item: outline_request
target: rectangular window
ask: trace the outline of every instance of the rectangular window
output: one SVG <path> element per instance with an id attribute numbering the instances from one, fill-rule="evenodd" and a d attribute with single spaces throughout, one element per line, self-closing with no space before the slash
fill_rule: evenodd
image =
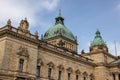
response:
<path id="1" fill-rule="evenodd" d="M 115 80 L 115 74 L 113 74 L 113 80 Z"/>
<path id="2" fill-rule="evenodd" d="M 76 80 L 78 80 L 78 75 L 76 75 Z"/>
<path id="3" fill-rule="evenodd" d="M 50 68 L 48 68 L 48 80 L 52 79 L 51 78 L 51 73 L 52 69 Z"/>
<path id="4" fill-rule="evenodd" d="M 63 72 L 59 71 L 58 78 L 58 80 L 61 80 L 61 73 Z"/>
<path id="5" fill-rule="evenodd" d="M 19 59 L 19 71 L 23 71 L 23 67 L 24 61 L 23 59 Z"/>
<path id="6" fill-rule="evenodd" d="M 37 77 L 40 77 L 40 68 L 42 67 L 38 66 L 37 67 Z"/>
<path id="7" fill-rule="evenodd" d="M 70 73 L 68 73 L 68 80 L 70 80 Z"/>
<path id="8" fill-rule="evenodd" d="M 84 80 L 86 80 L 86 77 L 84 77 Z"/>

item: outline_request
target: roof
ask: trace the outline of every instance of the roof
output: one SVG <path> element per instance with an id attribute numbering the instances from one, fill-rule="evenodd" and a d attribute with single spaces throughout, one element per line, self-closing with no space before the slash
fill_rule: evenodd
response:
<path id="1" fill-rule="evenodd" d="M 64 19 L 65 18 L 61 17 L 61 13 L 58 14 L 60 15 L 55 18 L 56 20 L 55 25 L 50 28 L 45 32 L 44 37 L 45 40 L 59 36 L 61 36 L 73 41 L 76 41 L 76 39 L 73 34 L 64 24 Z"/>

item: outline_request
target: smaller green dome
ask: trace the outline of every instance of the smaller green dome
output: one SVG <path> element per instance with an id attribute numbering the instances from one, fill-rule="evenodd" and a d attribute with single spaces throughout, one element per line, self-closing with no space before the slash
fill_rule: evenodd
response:
<path id="1" fill-rule="evenodd" d="M 93 40 L 91 45 L 93 46 L 100 45 L 106 45 L 100 34 L 100 31 L 98 30 L 96 31 L 96 35 L 94 39 L 95 40 Z"/>

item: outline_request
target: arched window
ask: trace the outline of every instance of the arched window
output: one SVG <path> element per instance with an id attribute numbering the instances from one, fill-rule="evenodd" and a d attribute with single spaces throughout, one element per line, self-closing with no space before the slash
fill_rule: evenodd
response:
<path id="1" fill-rule="evenodd" d="M 41 67 L 42 66 L 37 66 L 37 72 L 36 70 L 37 77 L 40 77 Z"/>
<path id="2" fill-rule="evenodd" d="M 49 62 L 47 65 L 48 65 L 48 80 L 52 79 L 51 78 L 52 68 L 53 70 L 54 66 L 53 62 Z"/>
<path id="3" fill-rule="evenodd" d="M 70 80 L 71 73 L 68 73 L 68 80 Z"/>
<path id="4" fill-rule="evenodd" d="M 48 68 L 48 80 L 50 80 L 51 79 L 51 75 L 52 69 L 50 68 Z"/>
<path id="5" fill-rule="evenodd" d="M 87 80 L 87 76 L 88 76 L 87 72 L 85 72 L 81 75 L 83 75 L 83 80 Z"/>
<path id="6" fill-rule="evenodd" d="M 115 80 L 115 74 L 113 72 L 112 76 L 113 74 L 113 80 Z"/>
<path id="7" fill-rule="evenodd" d="M 23 71 L 24 59 L 19 59 L 18 69 L 19 71 Z"/>
<path id="8" fill-rule="evenodd" d="M 64 68 L 63 65 L 59 65 L 58 68 L 58 80 L 61 80 L 62 76 L 61 78 L 62 75 L 62 72 Z"/>
<path id="9" fill-rule="evenodd" d="M 58 80 L 61 80 L 61 77 L 62 71 L 59 71 L 58 76 Z"/>
<path id="10" fill-rule="evenodd" d="M 18 61 L 18 69 L 19 71 L 23 71 L 23 68 L 26 68 L 24 70 L 28 69 L 27 68 L 23 66 L 25 66 L 29 65 L 27 64 L 27 60 L 28 60 L 30 55 L 29 54 L 28 49 L 26 47 L 20 46 L 18 49 L 17 54 L 19 58 Z M 25 64 L 26 65 L 24 65 L 24 64 Z"/>
<path id="11" fill-rule="evenodd" d="M 43 65 L 43 61 L 39 58 L 38 60 L 37 58 L 37 63 L 36 72 L 36 76 L 39 77 L 40 77 L 41 67 Z"/>
<path id="12" fill-rule="evenodd" d="M 83 80 L 86 80 L 86 77 L 84 75 Z"/>
<path id="13" fill-rule="evenodd" d="M 68 80 L 71 80 L 71 74 L 73 71 L 74 70 L 70 67 L 67 69 L 68 73 Z"/>
<path id="14" fill-rule="evenodd" d="M 76 80 L 80 79 L 79 78 L 79 75 L 76 75 Z"/>
<path id="15" fill-rule="evenodd" d="M 76 75 L 76 80 L 80 79 L 79 78 L 80 73 L 81 73 L 79 69 L 78 69 L 75 71 Z"/>

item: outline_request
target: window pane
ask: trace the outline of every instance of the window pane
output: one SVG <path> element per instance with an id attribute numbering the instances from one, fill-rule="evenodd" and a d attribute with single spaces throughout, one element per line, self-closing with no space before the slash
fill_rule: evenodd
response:
<path id="1" fill-rule="evenodd" d="M 115 80 L 115 74 L 111 74 L 113 75 L 113 80 Z"/>
<path id="2" fill-rule="evenodd" d="M 76 75 L 76 80 L 78 80 L 78 75 Z"/>
<path id="3" fill-rule="evenodd" d="M 24 60 L 23 59 L 19 59 L 19 71 L 22 71 L 23 70 L 23 66 Z"/>
<path id="4" fill-rule="evenodd" d="M 58 80 L 61 80 L 61 73 L 63 72 L 59 71 L 58 78 Z"/>
<path id="5" fill-rule="evenodd" d="M 37 77 L 40 77 L 40 66 L 37 66 Z"/>
<path id="6" fill-rule="evenodd" d="M 48 79 L 50 80 L 51 78 L 51 68 L 49 68 L 48 71 Z"/>
<path id="7" fill-rule="evenodd" d="M 70 80 L 70 73 L 68 73 L 68 80 Z"/>
<path id="8" fill-rule="evenodd" d="M 86 80 L 86 77 L 84 77 L 84 80 Z"/>

